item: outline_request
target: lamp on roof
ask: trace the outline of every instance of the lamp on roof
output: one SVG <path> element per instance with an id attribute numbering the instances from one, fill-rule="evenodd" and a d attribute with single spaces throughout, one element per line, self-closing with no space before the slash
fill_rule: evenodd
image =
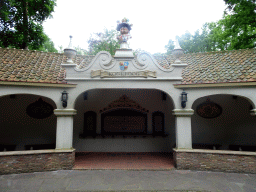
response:
<path id="1" fill-rule="evenodd" d="M 68 36 L 70 37 L 70 42 L 68 48 L 64 49 L 64 55 L 68 58 L 67 63 L 69 64 L 73 64 L 73 61 L 72 60 L 75 56 L 77 51 L 76 50 L 72 48 L 72 36 Z"/>

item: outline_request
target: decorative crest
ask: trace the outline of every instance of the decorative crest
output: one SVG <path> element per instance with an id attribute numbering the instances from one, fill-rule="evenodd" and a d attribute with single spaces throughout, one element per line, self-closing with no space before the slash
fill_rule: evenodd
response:
<path id="1" fill-rule="evenodd" d="M 109 105 L 101 110 L 100 109 L 100 113 L 105 112 L 109 110 L 120 108 L 130 108 L 144 112 L 145 112 L 149 113 L 148 112 L 150 111 L 144 108 L 134 101 L 130 99 L 130 98 L 125 95 L 124 95 L 122 96 L 118 99 L 109 104 Z"/>

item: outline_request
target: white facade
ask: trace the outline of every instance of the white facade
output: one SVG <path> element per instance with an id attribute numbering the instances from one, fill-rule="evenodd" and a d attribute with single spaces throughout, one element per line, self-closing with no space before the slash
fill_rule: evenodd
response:
<path id="1" fill-rule="evenodd" d="M 1 86 L 1 96 L 0 100 L 2 108 L 1 113 L 1 140 L 3 144 L 16 145 L 16 150 L 24 150 L 26 145 L 55 143 L 57 149 L 74 148 L 78 151 L 113 152 L 171 152 L 173 147 L 191 149 L 193 143 L 206 143 L 214 145 L 221 145 L 220 149 L 228 149 L 230 145 L 256 145 L 255 137 L 256 133 L 254 112 L 256 100 L 256 92 L 255 85 L 251 86 L 244 84 L 237 86 L 222 85 L 225 87 L 203 87 L 177 86 L 180 82 L 182 69 L 187 65 L 178 62 L 167 69 L 160 67 L 149 53 L 144 53 L 135 58 L 119 58 L 113 59 L 107 52 L 100 52 L 90 64 L 80 69 L 76 64 L 62 64 L 66 69 L 67 75 L 66 79 L 71 86 L 46 87 L 5 85 Z M 152 135 L 152 112 L 159 111 L 164 112 L 165 130 L 167 137 L 153 136 L 140 137 L 128 136 L 124 138 L 120 136 L 101 138 L 101 110 L 112 102 L 119 99 L 123 94 L 147 110 L 147 133 Z M 27 105 L 41 97 L 55 108 L 54 115 L 42 120 L 35 120 L 27 116 L 25 110 Z M 195 112 L 198 105 L 208 99 L 222 106 L 223 111 L 221 116 L 213 119 L 204 119 Z M 88 111 L 94 111 L 97 115 L 96 138 L 90 137 L 81 138 L 79 134 L 83 134 L 84 120 L 84 113 Z M 187 108 L 182 109 L 180 97 L 183 87 L 188 94 Z M 62 107 L 61 94 L 64 90 L 68 92 L 68 103 L 66 108 Z M 128 69 L 120 72 L 119 63 L 129 61 Z M 168 99 L 162 100 L 162 93 L 166 93 Z M 85 100 L 83 95 L 87 91 L 89 99 Z M 16 95 L 16 99 L 11 99 L 9 95 Z M 234 96 L 238 96 L 235 100 Z"/>

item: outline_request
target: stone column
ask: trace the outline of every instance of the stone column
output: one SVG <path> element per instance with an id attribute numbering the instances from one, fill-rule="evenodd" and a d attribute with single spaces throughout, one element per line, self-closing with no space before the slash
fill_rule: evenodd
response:
<path id="1" fill-rule="evenodd" d="M 190 109 L 177 109 L 173 110 L 173 115 L 177 116 L 176 117 L 176 148 L 179 149 L 183 148 L 188 149 L 192 149 L 192 134 L 191 121 L 191 117 L 194 113 L 194 110 Z"/>
<path id="2" fill-rule="evenodd" d="M 73 116 L 76 115 L 76 110 L 72 109 L 56 109 L 55 108 L 54 113 L 57 117 L 57 124 L 56 143 L 56 149 L 68 149 L 72 148 L 73 138 Z"/>

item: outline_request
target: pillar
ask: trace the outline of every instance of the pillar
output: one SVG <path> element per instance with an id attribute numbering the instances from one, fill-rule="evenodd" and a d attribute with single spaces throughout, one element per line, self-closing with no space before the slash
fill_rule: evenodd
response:
<path id="1" fill-rule="evenodd" d="M 72 148 L 73 138 L 73 116 L 76 115 L 76 110 L 72 109 L 58 109 L 54 110 L 54 113 L 57 117 L 57 124 L 56 143 L 56 149 L 63 149 Z"/>
<path id="2" fill-rule="evenodd" d="M 176 148 L 179 149 L 183 148 L 188 149 L 192 149 L 192 134 L 191 121 L 191 117 L 194 113 L 194 110 L 190 109 L 177 109 L 173 110 L 173 115 L 177 116 L 176 117 Z"/>

